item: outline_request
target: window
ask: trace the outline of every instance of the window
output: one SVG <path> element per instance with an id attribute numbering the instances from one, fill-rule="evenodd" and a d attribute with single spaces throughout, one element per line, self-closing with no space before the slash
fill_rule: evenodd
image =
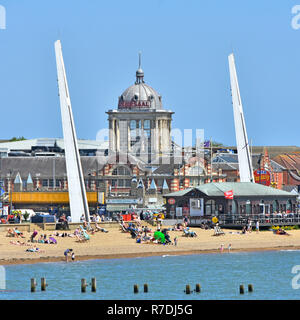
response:
<path id="1" fill-rule="evenodd" d="M 42 187 L 48 187 L 48 180 L 47 179 L 43 179 L 42 182 Z"/>
<path id="2" fill-rule="evenodd" d="M 130 123 L 130 130 L 135 130 L 136 128 L 136 121 L 135 120 L 131 120 Z"/>
<path id="3" fill-rule="evenodd" d="M 151 121 L 149 120 L 144 120 L 144 137 L 146 141 L 145 142 L 148 147 L 148 152 L 151 152 Z"/>
<path id="4" fill-rule="evenodd" d="M 131 176 L 131 172 L 130 172 L 129 168 L 122 166 L 118 166 L 120 167 L 115 168 L 112 173 L 112 175 L 123 176 Z"/>
<path id="5" fill-rule="evenodd" d="M 144 129 L 150 129 L 150 120 L 144 120 Z"/>
<path id="6" fill-rule="evenodd" d="M 215 214 L 215 211 L 216 205 L 214 200 L 210 200 L 206 201 L 205 205 L 205 209 L 206 215 L 210 215 Z"/>
<path id="7" fill-rule="evenodd" d="M 113 179 L 112 178 L 111 183 L 112 188 L 130 188 L 131 186 L 131 179 Z"/>
<path id="8" fill-rule="evenodd" d="M 136 143 L 140 141 L 140 135 L 139 131 L 141 127 L 141 121 L 139 120 L 131 120 L 129 125 L 130 131 L 130 145 L 131 147 L 135 145 Z"/>

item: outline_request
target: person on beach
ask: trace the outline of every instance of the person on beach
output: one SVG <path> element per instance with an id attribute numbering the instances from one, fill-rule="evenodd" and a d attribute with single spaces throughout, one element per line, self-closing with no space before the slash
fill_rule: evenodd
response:
<path id="1" fill-rule="evenodd" d="M 24 238 L 24 237 L 23 233 L 19 231 L 17 227 L 15 227 L 13 231 L 15 233 L 16 237 L 20 237 Z"/>
<path id="2" fill-rule="evenodd" d="M 246 226 L 244 225 L 242 229 L 242 234 L 246 234 Z"/>
<path id="3" fill-rule="evenodd" d="M 247 230 L 250 234 L 252 230 L 252 222 L 250 219 L 248 225 L 248 230 Z"/>
<path id="4" fill-rule="evenodd" d="M 256 233 L 260 232 L 259 231 L 259 220 L 257 220 L 256 223 Z"/>
<path id="5" fill-rule="evenodd" d="M 71 252 L 72 254 L 73 249 L 66 249 L 64 253 L 64 254 L 66 261 L 67 263 L 68 261 L 68 257 Z"/>
<path id="6" fill-rule="evenodd" d="M 10 229 L 7 229 L 7 233 L 6 236 L 9 237 L 15 237 L 15 234 L 12 229 L 8 228 Z"/>
<path id="7" fill-rule="evenodd" d="M 220 253 L 223 253 L 224 247 L 223 243 L 222 245 L 221 243 L 220 249 Z"/>
<path id="8" fill-rule="evenodd" d="M 174 239 L 174 245 L 177 246 L 178 237 L 176 236 Z"/>
<path id="9" fill-rule="evenodd" d="M 34 242 L 34 238 L 36 237 L 38 233 L 37 230 L 34 230 L 30 237 L 30 241 L 33 242 Z"/>
<path id="10" fill-rule="evenodd" d="M 72 252 L 71 257 L 72 261 L 75 261 L 75 254 L 76 253 Z"/>
<path id="11" fill-rule="evenodd" d="M 228 253 L 230 253 L 231 249 L 231 244 L 229 244 L 228 247 Z"/>

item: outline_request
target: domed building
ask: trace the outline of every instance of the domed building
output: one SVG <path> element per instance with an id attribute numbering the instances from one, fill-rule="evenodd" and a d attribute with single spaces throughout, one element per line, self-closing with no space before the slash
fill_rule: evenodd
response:
<path id="1" fill-rule="evenodd" d="M 139 63 L 139 67 L 136 73 L 136 79 L 135 83 L 126 89 L 120 96 L 118 100 L 118 108 L 106 112 L 109 116 L 109 149 L 113 152 L 125 152 L 142 158 L 147 162 L 151 162 L 151 159 L 155 159 L 160 154 L 170 154 L 171 142 L 171 131 L 172 111 L 163 109 L 162 98 L 152 87 L 145 83 L 144 78 L 144 73 L 141 67 L 141 63 Z"/>

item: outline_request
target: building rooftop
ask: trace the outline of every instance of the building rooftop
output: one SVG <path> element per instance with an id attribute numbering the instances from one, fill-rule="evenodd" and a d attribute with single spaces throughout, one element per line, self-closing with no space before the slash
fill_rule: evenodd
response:
<path id="1" fill-rule="evenodd" d="M 16 141 L 8 142 L 0 142 L 0 148 L 6 148 L 12 151 L 21 151 L 26 150 L 31 151 L 33 147 L 55 147 L 55 146 L 64 150 L 64 138 L 35 138 L 37 139 L 32 139 Z M 103 150 L 108 149 L 108 141 L 86 140 L 78 139 L 78 146 L 79 150 L 87 150 L 91 149 L 96 150 Z"/>
<path id="2" fill-rule="evenodd" d="M 184 190 L 168 194 L 166 196 L 170 197 L 170 196 L 174 197 L 181 196 L 185 195 L 194 189 L 198 190 L 208 196 L 214 196 L 212 197 L 223 196 L 224 198 L 224 192 L 232 190 L 233 192 L 233 196 L 288 196 L 295 197 L 295 194 L 277 189 L 270 187 L 265 186 L 257 183 L 247 182 L 223 182 L 221 183 L 209 183 L 201 185 L 197 187 Z"/>

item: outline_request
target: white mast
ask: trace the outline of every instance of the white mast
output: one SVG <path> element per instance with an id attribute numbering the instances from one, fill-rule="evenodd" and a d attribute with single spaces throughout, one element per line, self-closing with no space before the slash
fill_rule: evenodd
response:
<path id="1" fill-rule="evenodd" d="M 63 130 L 66 165 L 67 173 L 69 196 L 70 209 L 72 222 L 80 222 L 80 217 L 84 214 L 87 222 L 90 223 L 89 209 L 87 200 L 85 187 L 79 152 L 78 150 L 77 139 L 74 123 L 68 87 L 60 40 L 55 41 L 55 49 L 57 69 L 58 83 Z"/>
<path id="2" fill-rule="evenodd" d="M 239 165 L 240 179 L 241 182 L 254 182 L 251 154 L 250 154 L 246 128 L 243 111 L 238 82 L 233 53 L 228 56 L 229 64 L 230 77 L 233 108 L 235 128 L 237 148 Z"/>

